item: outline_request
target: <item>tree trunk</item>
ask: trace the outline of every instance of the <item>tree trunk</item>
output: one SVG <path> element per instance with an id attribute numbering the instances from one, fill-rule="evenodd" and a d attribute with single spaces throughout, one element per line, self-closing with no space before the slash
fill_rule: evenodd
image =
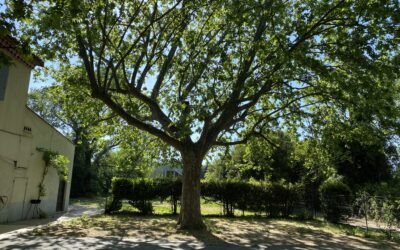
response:
<path id="1" fill-rule="evenodd" d="M 204 228 L 204 224 L 201 216 L 200 201 L 200 185 L 201 169 L 202 157 L 191 151 L 189 152 L 182 153 L 183 167 L 182 195 L 181 202 L 181 209 L 178 222 L 180 229 L 199 229 Z"/>

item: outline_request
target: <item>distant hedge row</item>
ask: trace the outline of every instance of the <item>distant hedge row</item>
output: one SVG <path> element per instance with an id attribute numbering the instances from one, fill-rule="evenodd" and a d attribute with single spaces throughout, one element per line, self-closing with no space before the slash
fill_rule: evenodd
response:
<path id="1" fill-rule="evenodd" d="M 223 206 L 223 211 L 225 216 L 234 216 L 234 209 L 253 211 L 275 217 L 279 216 L 286 217 L 292 213 L 295 203 L 299 201 L 300 197 L 297 186 L 274 183 L 266 184 L 254 184 L 245 182 L 231 181 L 226 181 L 222 182 L 206 182 L 202 183 L 201 192 L 201 196 L 207 199 L 220 202 Z M 109 213 L 121 209 L 121 200 L 126 200 L 143 214 L 148 214 L 152 212 L 151 201 L 155 199 L 165 199 L 169 198 L 173 203 L 173 213 L 176 214 L 177 210 L 177 202 L 181 194 L 182 184 L 179 179 L 141 179 L 113 178 L 112 183 L 112 190 L 113 200 L 107 207 L 106 212 Z"/>
<path id="2" fill-rule="evenodd" d="M 252 211 L 258 214 L 264 214 L 270 217 L 288 217 L 294 213 L 295 208 L 305 215 L 310 214 L 310 208 L 314 209 L 314 198 L 310 200 L 311 192 L 300 185 L 277 183 L 256 183 L 237 181 L 221 181 L 217 182 L 203 182 L 201 188 L 201 196 L 205 199 L 220 202 L 223 207 L 223 212 L 225 216 L 234 216 L 235 208 L 244 211 Z M 112 183 L 112 193 L 113 199 L 106 207 L 106 213 L 111 213 L 120 210 L 122 205 L 122 200 L 126 200 L 143 214 L 151 214 L 153 210 L 151 201 L 155 199 L 165 200 L 168 199 L 172 202 L 173 215 L 177 213 L 177 206 L 182 190 L 182 184 L 180 179 L 143 179 L 113 178 Z M 329 179 L 320 186 L 318 191 L 319 195 L 317 203 L 327 220 L 333 222 L 337 222 L 349 216 L 352 197 L 350 189 L 341 180 Z"/>

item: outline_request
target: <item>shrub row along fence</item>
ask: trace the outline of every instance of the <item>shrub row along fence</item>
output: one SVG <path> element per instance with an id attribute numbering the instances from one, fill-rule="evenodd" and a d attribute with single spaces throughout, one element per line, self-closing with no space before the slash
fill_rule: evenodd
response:
<path id="1" fill-rule="evenodd" d="M 203 182 L 201 188 L 201 195 L 203 198 L 221 203 L 223 208 L 223 214 L 226 216 L 234 216 L 235 209 L 254 212 L 260 215 L 264 214 L 271 217 L 287 217 L 293 213 L 295 206 L 303 201 L 303 192 L 299 192 L 300 186 L 291 184 L 269 183 L 258 184 L 234 181 L 226 181 L 222 182 Z M 165 200 L 168 199 L 172 202 L 172 213 L 177 214 L 177 205 L 181 194 L 182 186 L 181 180 L 177 179 L 143 179 L 113 178 L 112 183 L 112 201 L 106 207 L 106 213 L 111 213 L 120 210 L 122 206 L 122 200 L 127 200 L 129 204 L 138 209 L 141 214 L 148 214 L 152 213 L 152 208 L 151 201 L 155 199 Z"/>

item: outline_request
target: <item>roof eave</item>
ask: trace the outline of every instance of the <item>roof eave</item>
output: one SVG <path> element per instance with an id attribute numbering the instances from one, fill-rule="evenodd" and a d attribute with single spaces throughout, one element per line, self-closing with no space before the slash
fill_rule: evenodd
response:
<path id="1" fill-rule="evenodd" d="M 5 36 L 0 36 L 0 50 L 4 52 L 9 56 L 23 63 L 32 69 L 36 66 L 44 67 L 44 63 L 42 59 L 37 56 L 33 54 L 27 57 L 27 56 L 21 54 L 18 50 L 18 48 L 19 42 L 14 38 L 9 35 L 3 35 Z"/>

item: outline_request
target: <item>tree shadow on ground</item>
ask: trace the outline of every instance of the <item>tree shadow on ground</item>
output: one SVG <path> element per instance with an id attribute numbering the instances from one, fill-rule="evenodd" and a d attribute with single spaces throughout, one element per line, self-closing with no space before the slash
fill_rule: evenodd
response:
<path id="1" fill-rule="evenodd" d="M 394 243 L 386 241 L 377 241 L 358 237 L 335 234 L 311 227 L 303 226 L 297 226 L 290 223 L 282 222 L 266 219 L 236 218 L 233 227 L 230 220 L 209 219 L 209 224 L 216 229 L 214 235 L 222 237 L 225 241 L 245 246 L 257 248 L 278 249 L 399 249 Z"/>
<path id="2" fill-rule="evenodd" d="M 73 249 L 126 249 L 205 249 L 232 249 L 236 250 L 244 249 L 248 249 L 248 248 L 228 243 L 217 238 L 211 243 L 204 243 L 200 241 L 171 241 L 159 239 L 160 240 L 147 240 L 130 238 L 112 237 L 71 237 L 31 236 L 25 235 L 12 240 L 0 240 L 0 245 L 1 249 L 56 249 L 60 248 Z"/>
<path id="3" fill-rule="evenodd" d="M 176 229 L 176 217 L 166 216 L 139 216 L 135 217 L 121 216 L 97 216 L 83 220 L 79 220 L 75 223 L 50 225 L 29 233 L 17 236 L 12 239 L 0 239 L 0 249 L 7 249 L 80 248 L 100 249 L 129 249 L 133 248 L 144 249 L 255 249 L 325 249 L 329 250 L 336 249 L 397 249 L 396 245 L 386 241 L 377 241 L 356 237 L 335 234 L 323 231 L 306 222 L 298 223 L 289 221 L 247 217 L 230 219 L 218 217 L 209 217 L 205 219 L 209 231 L 189 231 Z"/>

